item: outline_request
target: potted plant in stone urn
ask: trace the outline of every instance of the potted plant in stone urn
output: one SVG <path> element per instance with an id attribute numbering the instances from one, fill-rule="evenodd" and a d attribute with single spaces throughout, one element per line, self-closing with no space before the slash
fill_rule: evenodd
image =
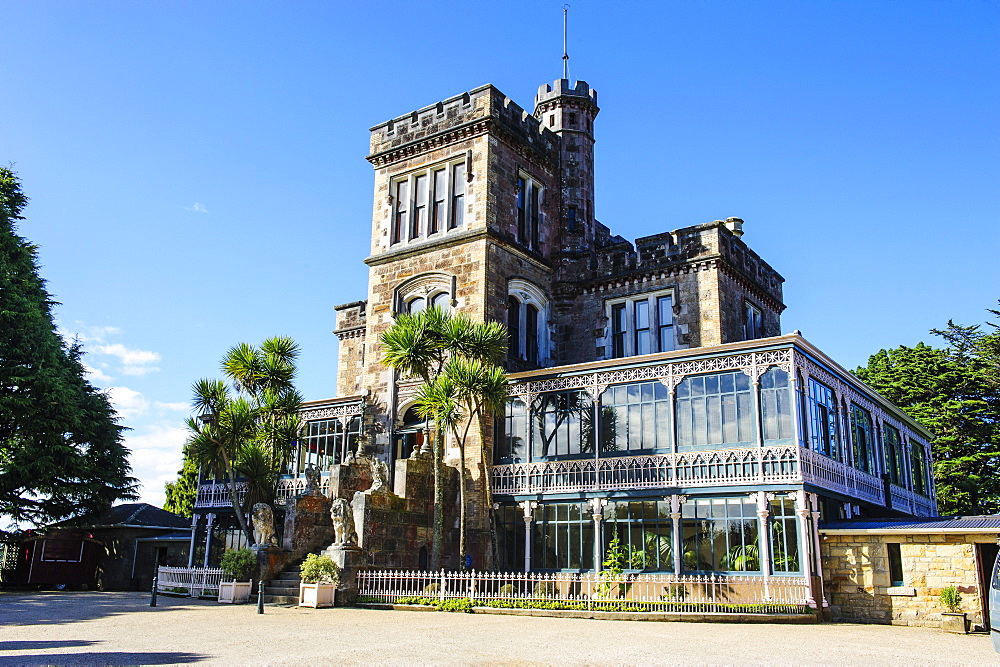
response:
<path id="1" fill-rule="evenodd" d="M 942 629 L 952 633 L 963 634 L 967 634 L 967 624 L 966 613 L 960 611 L 962 598 L 959 592 L 955 586 L 948 586 L 942 590 L 939 599 L 941 603 L 948 611 L 942 613 Z"/>
<path id="2" fill-rule="evenodd" d="M 223 556 L 220 566 L 223 571 L 223 579 L 219 585 L 218 603 L 244 603 L 248 601 L 251 593 L 252 583 L 251 576 L 257 566 L 256 556 L 252 550 L 248 548 L 227 550 Z"/>
<path id="3" fill-rule="evenodd" d="M 330 557 L 313 554 L 308 554 L 302 564 L 300 570 L 300 588 L 299 605 L 316 608 L 334 606 L 336 588 L 339 582 L 340 571 L 338 566 Z"/>

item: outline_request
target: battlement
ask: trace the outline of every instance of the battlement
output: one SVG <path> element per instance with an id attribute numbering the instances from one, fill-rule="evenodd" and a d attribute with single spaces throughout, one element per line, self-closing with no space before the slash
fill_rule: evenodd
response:
<path id="1" fill-rule="evenodd" d="M 559 79 L 554 81 L 554 85 L 544 84 L 540 85 L 535 100 L 535 106 L 559 97 L 574 97 L 581 98 L 581 101 L 588 101 L 597 107 L 597 91 L 590 88 L 587 82 L 583 81 L 577 81 L 575 87 L 571 87 L 569 79 Z"/>
<path id="2" fill-rule="evenodd" d="M 558 140 L 554 133 L 491 84 L 486 84 L 479 87 L 382 123 L 371 128 L 371 157 L 399 147 L 428 139 L 485 120 L 492 120 L 541 152 L 555 150 Z"/>

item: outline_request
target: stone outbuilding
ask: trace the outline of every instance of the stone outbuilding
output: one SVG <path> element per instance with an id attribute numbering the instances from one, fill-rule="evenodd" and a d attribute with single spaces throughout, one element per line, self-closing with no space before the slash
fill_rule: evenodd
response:
<path id="1" fill-rule="evenodd" d="M 988 618 L 988 592 L 1000 538 L 1000 515 L 897 519 L 859 519 L 821 522 L 819 527 L 825 591 L 833 620 L 853 622 L 935 627 L 941 625 L 944 609 L 939 599 L 942 589 L 955 585 L 962 597 L 962 608 L 973 625 L 983 626 Z"/>

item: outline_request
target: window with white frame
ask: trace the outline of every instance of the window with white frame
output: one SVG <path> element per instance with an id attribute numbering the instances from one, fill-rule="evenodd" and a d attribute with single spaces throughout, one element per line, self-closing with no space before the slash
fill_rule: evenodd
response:
<path id="1" fill-rule="evenodd" d="M 607 339 L 611 359 L 657 352 L 673 351 L 676 347 L 673 313 L 673 295 L 670 291 L 637 295 L 625 298 L 609 300 L 606 305 L 609 322 Z"/>
<path id="2" fill-rule="evenodd" d="M 758 307 L 748 302 L 744 302 L 744 340 L 752 340 L 763 336 L 762 312 Z"/>
<path id="3" fill-rule="evenodd" d="M 520 279 L 511 280 L 508 287 L 507 322 L 508 330 L 508 358 L 521 360 L 537 366 L 544 365 L 548 350 L 547 323 L 547 301 L 539 288 L 531 283 Z"/>
<path id="4" fill-rule="evenodd" d="M 458 161 L 433 165 L 394 179 L 389 187 L 392 198 L 392 217 L 391 240 L 392 244 L 420 239 L 461 227 L 464 222 L 464 214 L 467 174 L 465 159 Z"/>
<path id="5" fill-rule="evenodd" d="M 531 249 L 539 249 L 539 233 L 542 216 L 541 211 L 544 189 L 542 185 L 523 172 L 517 178 L 517 241 Z"/>
<path id="6" fill-rule="evenodd" d="M 439 291 L 425 295 L 415 295 L 407 298 L 404 302 L 404 306 L 403 311 L 411 314 L 415 314 L 429 307 L 437 307 L 446 310 L 450 309 L 451 294 L 446 291 Z"/>

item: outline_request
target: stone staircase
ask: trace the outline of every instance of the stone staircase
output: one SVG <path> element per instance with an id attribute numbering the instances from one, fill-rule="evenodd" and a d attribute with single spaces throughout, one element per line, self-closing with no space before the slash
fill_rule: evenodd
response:
<path id="1" fill-rule="evenodd" d="M 284 605 L 298 605 L 299 601 L 300 570 L 301 560 L 287 567 L 273 579 L 268 582 L 264 589 L 263 600 L 265 604 Z"/>

